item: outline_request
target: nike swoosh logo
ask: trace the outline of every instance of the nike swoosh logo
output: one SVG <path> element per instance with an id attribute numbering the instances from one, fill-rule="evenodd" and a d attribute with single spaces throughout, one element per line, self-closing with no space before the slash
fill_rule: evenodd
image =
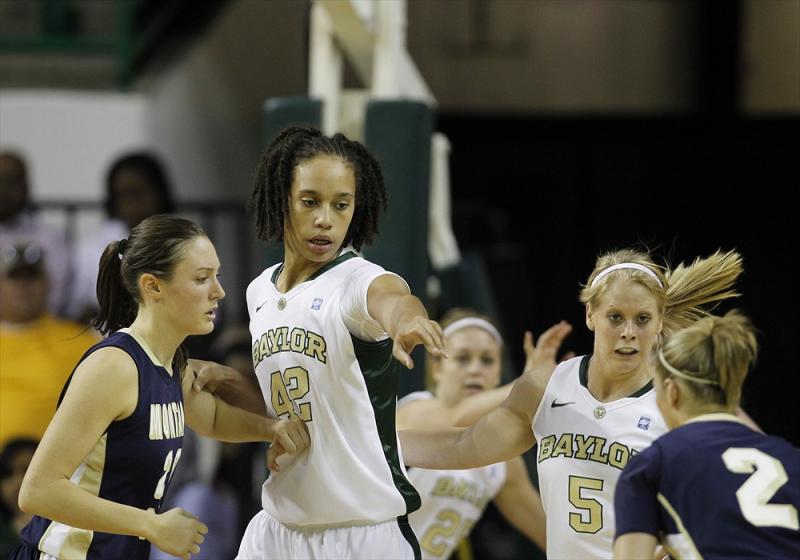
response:
<path id="1" fill-rule="evenodd" d="M 551 404 L 551 408 L 555 408 L 564 406 L 572 404 L 576 404 L 575 403 L 574 401 L 566 402 L 561 403 L 557 402 L 557 399 L 554 399 Z"/>
<path id="2" fill-rule="evenodd" d="M 266 303 L 267 302 L 263 302 L 263 303 L 256 307 L 255 312 L 257 313 Z"/>

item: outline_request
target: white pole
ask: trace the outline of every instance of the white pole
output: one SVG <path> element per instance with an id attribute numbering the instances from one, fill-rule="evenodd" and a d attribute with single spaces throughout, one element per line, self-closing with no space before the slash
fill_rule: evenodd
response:
<path id="1" fill-rule="evenodd" d="M 329 15 L 319 1 L 315 1 L 311 8 L 310 53 L 309 76 L 309 96 L 323 100 L 322 119 L 323 132 L 329 135 L 338 131 L 339 125 L 339 112 L 340 94 L 342 87 L 343 65 L 342 54 L 336 46 L 334 40 L 334 32 Z"/>

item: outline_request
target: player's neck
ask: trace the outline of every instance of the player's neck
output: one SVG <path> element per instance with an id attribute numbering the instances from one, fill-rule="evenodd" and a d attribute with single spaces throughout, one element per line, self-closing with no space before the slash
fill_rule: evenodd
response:
<path id="1" fill-rule="evenodd" d="M 330 262 L 316 262 L 300 258 L 292 254 L 287 251 L 284 262 L 279 273 L 275 283 L 276 288 L 282 293 L 286 293 L 298 285 L 307 280 L 319 270 Z"/>
<path id="2" fill-rule="evenodd" d="M 140 311 L 130 327 L 131 334 L 146 345 L 146 350 L 152 353 L 159 363 L 171 373 L 171 366 L 176 350 L 185 337 L 179 336 L 174 333 L 165 325 L 156 321 L 152 315 L 140 308 Z"/>
<path id="3" fill-rule="evenodd" d="M 594 355 L 589 365 L 588 376 L 588 390 L 599 402 L 609 402 L 630 396 L 646 385 L 653 378 L 653 374 L 646 361 L 633 371 L 622 374 L 617 374 L 613 372 Z"/>

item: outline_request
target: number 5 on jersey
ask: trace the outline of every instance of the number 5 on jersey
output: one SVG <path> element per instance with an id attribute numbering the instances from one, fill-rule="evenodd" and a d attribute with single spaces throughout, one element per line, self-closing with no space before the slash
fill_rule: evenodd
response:
<path id="1" fill-rule="evenodd" d="M 304 398 L 310 390 L 308 371 L 301 367 L 296 366 L 287 368 L 284 372 L 276 371 L 270 374 L 270 388 L 272 406 L 278 417 L 289 416 L 294 412 L 299 414 L 302 419 L 307 422 L 312 420 L 311 403 L 297 403 L 298 400 Z"/>

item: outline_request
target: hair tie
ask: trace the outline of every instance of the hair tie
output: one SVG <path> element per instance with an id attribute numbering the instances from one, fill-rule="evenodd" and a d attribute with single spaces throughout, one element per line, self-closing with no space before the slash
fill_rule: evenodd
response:
<path id="1" fill-rule="evenodd" d="M 484 319 L 476 317 L 466 317 L 455 321 L 443 329 L 444 336 L 447 337 L 454 332 L 461 329 L 469 327 L 475 327 L 483 329 L 492 336 L 499 346 L 503 345 L 502 337 L 496 328 L 490 323 Z"/>
<path id="2" fill-rule="evenodd" d="M 722 386 L 719 382 L 713 380 L 696 377 L 679 370 L 667 362 L 667 361 L 663 353 L 663 350 L 659 349 L 658 356 L 662 366 L 673 375 L 691 382 L 706 385 Z"/>
<path id="3" fill-rule="evenodd" d="M 592 281 L 590 287 L 594 287 L 599 281 L 601 279 L 612 272 L 622 269 L 633 269 L 644 273 L 651 277 L 658 283 L 659 287 L 663 288 L 663 284 L 656 274 L 648 267 L 637 263 L 631 263 L 627 262 L 625 263 L 621 263 L 610 266 L 599 273 L 595 277 Z"/>
<path id="4" fill-rule="evenodd" d="M 118 256 L 121 261 L 122 259 L 125 251 L 127 247 L 128 239 L 124 238 L 119 241 L 118 242 Z"/>

